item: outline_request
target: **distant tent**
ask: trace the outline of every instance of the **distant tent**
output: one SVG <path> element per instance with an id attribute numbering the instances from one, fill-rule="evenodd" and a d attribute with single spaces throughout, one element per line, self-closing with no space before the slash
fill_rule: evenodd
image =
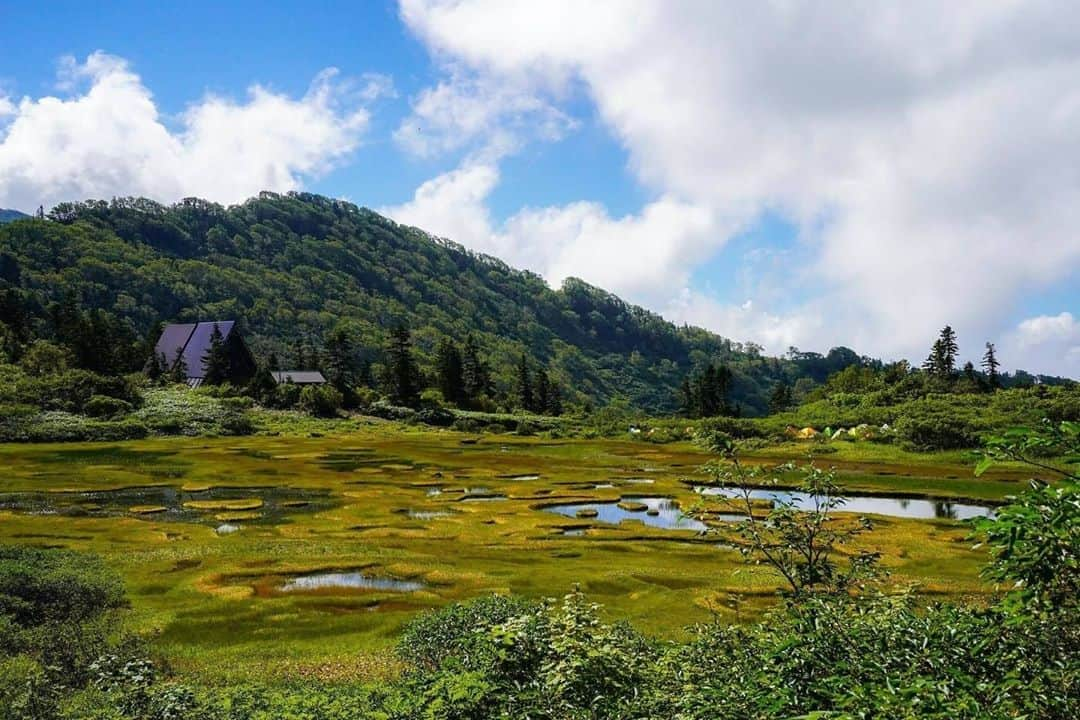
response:
<path id="1" fill-rule="evenodd" d="M 187 373 L 187 384 L 193 388 L 200 386 L 205 378 L 205 358 L 210 347 L 210 340 L 215 324 L 223 338 L 230 360 L 229 382 L 242 383 L 251 378 L 256 369 L 255 360 L 236 327 L 234 320 L 193 323 L 169 324 L 164 328 L 155 346 L 155 355 L 162 358 L 167 372 L 176 365 L 178 354 L 182 357 Z"/>
<path id="2" fill-rule="evenodd" d="M 326 380 L 322 373 L 318 371 L 294 370 L 287 370 L 283 371 L 272 371 L 273 378 L 277 384 L 290 383 L 301 385 L 314 385 L 325 384 Z"/>

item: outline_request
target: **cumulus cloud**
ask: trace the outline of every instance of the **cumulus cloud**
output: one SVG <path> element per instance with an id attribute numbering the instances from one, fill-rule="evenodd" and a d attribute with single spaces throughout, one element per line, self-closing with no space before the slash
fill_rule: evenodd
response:
<path id="1" fill-rule="evenodd" d="M 304 96 L 295 99 L 255 84 L 242 101 L 210 94 L 186 108 L 171 126 L 158 108 L 151 93 L 125 60 L 97 51 L 80 64 L 71 58 L 61 63 L 58 86 L 65 96 L 0 100 L 0 206 L 28 209 L 71 199 L 139 195 L 170 202 L 191 194 L 227 203 L 240 201 L 262 190 L 288 191 L 300 187 L 304 178 L 324 173 L 356 149 L 370 117 L 362 103 L 388 90 L 388 79 L 371 75 L 358 84 L 341 79 L 334 68 L 319 73 Z"/>
<path id="2" fill-rule="evenodd" d="M 973 345 L 1007 332 L 1000 319 L 1021 294 L 1065 279 L 1080 268 L 1080 85 L 1080 7 L 1060 0 L 990 3 L 835 4 L 772 1 L 745 5 L 670 0 L 548 0 L 401 0 L 401 16 L 438 58 L 495 86 L 504 79 L 552 106 L 572 87 L 582 87 L 615 137 L 625 145 L 634 177 L 657 195 L 712 214 L 719 230 L 709 241 L 713 251 L 766 210 L 781 213 L 803 229 L 813 228 L 813 258 L 805 269 L 821 285 L 813 299 L 789 312 L 796 318 L 820 314 L 816 322 L 794 322 L 801 344 L 820 346 L 821 328 L 866 352 L 920 358 L 937 329 L 949 322 Z M 701 254 L 656 272 L 651 297 L 667 288 L 671 299 L 683 292 L 678 282 Z M 670 233 L 657 226 L 648 243 L 679 248 L 684 232 L 678 225 Z M 1039 355 L 1033 369 L 1060 370 L 1063 364 L 1050 355 Z M 718 311 L 702 324 L 722 330 L 728 316 Z M 565 257 L 595 263 L 595 255 L 565 251 Z"/>
<path id="3" fill-rule="evenodd" d="M 470 163 L 421 184 L 411 201 L 398 206 L 383 208 L 379 211 L 404 224 L 413 225 L 500 258 L 516 266 L 532 269 L 556 286 L 572 275 L 608 289 L 661 302 L 663 294 L 654 295 L 656 275 L 675 277 L 684 283 L 687 258 L 703 260 L 717 223 L 708 209 L 664 197 L 645 206 L 640 213 L 613 219 L 601 204 L 586 202 L 540 208 L 524 208 L 500 224 L 492 218 L 486 200 L 499 181 L 498 167 L 490 163 Z M 668 240 L 663 243 L 652 243 L 651 239 L 662 234 Z"/>
<path id="4" fill-rule="evenodd" d="M 1006 336 L 1001 346 L 1002 360 L 1009 360 L 1019 367 L 1034 367 L 1040 357 L 1056 357 L 1060 363 L 1058 371 L 1073 377 L 1080 377 L 1080 320 L 1070 312 L 1064 311 L 1057 315 L 1042 315 L 1029 318 L 1020 322 L 1013 331 Z"/>
<path id="5" fill-rule="evenodd" d="M 400 124 L 393 136 L 400 147 L 416 157 L 429 157 L 470 147 L 474 155 L 491 160 L 514 151 L 524 142 L 531 139 L 557 140 L 577 125 L 574 119 L 533 93 L 518 88 L 518 83 L 508 82 L 494 83 L 474 74 L 453 71 L 447 79 L 421 91 L 411 102 L 412 111 Z"/>

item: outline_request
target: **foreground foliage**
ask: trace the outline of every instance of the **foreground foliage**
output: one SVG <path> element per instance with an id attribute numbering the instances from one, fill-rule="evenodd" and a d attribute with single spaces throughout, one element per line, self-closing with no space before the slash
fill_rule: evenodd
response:
<path id="1" fill-rule="evenodd" d="M 249 720 L 289 719 L 478 720 L 489 718 L 582 719 L 676 718 L 682 720 L 761 718 L 1071 718 L 1080 713 L 1079 478 L 1069 465 L 1047 464 L 1046 454 L 1073 460 L 1080 456 L 1080 428 L 1068 422 L 1010 434 L 991 442 L 986 457 L 1035 462 L 1056 470 L 1060 478 L 1052 485 L 1037 484 L 976 529 L 992 550 L 987 576 L 1003 584 L 1003 595 L 991 605 L 920 604 L 912 593 L 852 593 L 853 586 L 810 575 L 763 621 L 748 625 L 705 624 L 691 629 L 689 640 L 659 642 L 624 624 L 605 622 L 602 609 L 576 590 L 559 601 L 536 603 L 498 596 L 448 606 L 417 618 L 400 637 L 397 653 L 407 668 L 401 678 L 368 686 L 307 683 L 218 687 L 189 686 L 170 677 L 133 644 L 117 641 L 116 610 L 123 604 L 118 582 L 94 559 L 68 552 L 6 549 L 0 555 L 0 709 L 10 718 L 176 719 Z M 821 516 L 816 527 L 783 511 L 763 520 L 765 533 L 796 526 L 814 531 L 782 536 L 795 548 L 828 539 L 828 503 L 809 514 Z M 802 563 L 797 572 L 812 574 L 822 567 Z M 827 479 L 812 474 L 808 480 L 827 490 Z"/>

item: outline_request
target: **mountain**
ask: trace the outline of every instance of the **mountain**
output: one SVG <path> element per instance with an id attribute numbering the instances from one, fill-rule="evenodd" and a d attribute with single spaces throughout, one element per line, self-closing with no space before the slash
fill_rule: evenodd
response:
<path id="1" fill-rule="evenodd" d="M 30 216 L 17 210 L 0 208 L 0 224 L 8 223 L 13 221 L 30 217 Z"/>
<path id="2" fill-rule="evenodd" d="M 48 220 L 0 226 L 0 284 L 18 293 L 18 303 L 35 327 L 46 328 L 63 302 L 106 311 L 151 340 L 161 322 L 236 318 L 257 358 L 274 352 L 287 364 L 299 342 L 317 346 L 336 325 L 349 328 L 361 358 L 378 366 L 389 331 L 400 321 L 410 326 L 423 369 L 430 370 L 436 343 L 445 335 L 460 341 L 474 333 L 490 363 L 495 384 L 503 393 L 512 391 L 515 366 L 522 354 L 547 367 L 569 401 L 599 406 L 619 397 L 642 410 L 665 411 L 676 408 L 678 388 L 688 373 L 709 363 L 724 363 L 732 372 L 731 399 L 750 415 L 765 412 L 770 392 L 779 381 L 823 380 L 828 374 L 861 360 L 851 349 L 838 348 L 825 355 L 802 353 L 786 358 L 765 358 L 757 345 L 736 343 L 700 328 L 680 327 L 581 280 L 571 279 L 552 290 L 542 278 L 346 202 L 306 193 L 264 194 L 231 208 L 192 198 L 168 207 L 143 198 L 67 203 L 55 207 Z"/>

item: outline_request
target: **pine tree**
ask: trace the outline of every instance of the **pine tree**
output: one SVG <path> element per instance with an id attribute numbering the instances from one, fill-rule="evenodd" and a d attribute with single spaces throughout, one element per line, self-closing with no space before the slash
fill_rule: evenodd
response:
<path id="1" fill-rule="evenodd" d="M 386 348 L 386 375 L 385 382 L 387 393 L 395 403 L 408 406 L 415 406 L 419 401 L 420 376 L 416 361 L 413 356 L 410 332 L 404 324 L 399 324 L 392 332 Z"/>
<path id="2" fill-rule="evenodd" d="M 464 398 L 469 403 L 474 403 L 482 396 L 490 392 L 490 377 L 486 363 L 480 357 L 478 345 L 473 335 L 469 334 L 466 338 L 462 354 L 462 382 Z"/>
<path id="3" fill-rule="evenodd" d="M 188 369 L 186 361 L 183 355 L 183 349 L 178 347 L 176 351 L 174 362 L 168 376 L 171 382 L 176 384 L 187 383 Z"/>
<path id="4" fill-rule="evenodd" d="M 446 401 L 452 403 L 460 405 L 466 398 L 464 378 L 464 363 L 462 353 L 457 344 L 448 338 L 442 338 L 437 345 L 435 353 L 435 362 L 438 387 Z"/>
<path id="5" fill-rule="evenodd" d="M 946 326 L 941 332 L 938 338 L 934 343 L 930 353 L 923 365 L 923 369 L 934 376 L 944 379 L 948 379 L 954 377 L 956 373 L 956 359 L 958 352 L 958 347 L 955 333 L 950 326 Z"/>
<path id="6" fill-rule="evenodd" d="M 293 359 L 294 357 L 293 365 L 295 370 L 303 370 L 308 368 L 307 362 L 308 362 L 303 341 L 297 340 L 294 345 Z"/>
<path id="7" fill-rule="evenodd" d="M 217 323 L 215 323 L 212 330 L 209 341 L 209 347 L 202 359 L 204 368 L 204 384 L 211 385 L 219 385 L 229 380 L 230 376 L 230 361 L 227 347 L 223 336 Z"/>
<path id="8" fill-rule="evenodd" d="M 265 406 L 270 404 L 274 397 L 277 386 L 274 376 L 269 365 L 260 365 L 249 382 L 245 391 L 247 395 L 255 399 L 260 403 Z"/>
<path id="9" fill-rule="evenodd" d="M 1000 364 L 996 357 L 996 349 L 993 343 L 987 342 L 985 346 L 986 350 L 982 362 L 982 367 L 986 374 L 988 382 L 991 388 L 996 389 L 1001 388 L 999 370 Z"/>
<path id="10" fill-rule="evenodd" d="M 148 379 L 154 384 L 158 384 L 165 373 L 166 365 L 164 355 L 153 352 L 144 369 L 144 373 Z"/>
<path id="11" fill-rule="evenodd" d="M 536 375 L 534 399 L 534 408 L 537 412 L 544 413 L 548 412 L 551 395 L 551 383 L 547 371 L 542 368 Z"/>
<path id="12" fill-rule="evenodd" d="M 555 382 L 551 382 L 549 387 L 547 405 L 545 409 L 546 413 L 553 416 L 557 416 L 561 415 L 563 411 L 562 394 L 559 385 Z"/>
<path id="13" fill-rule="evenodd" d="M 958 353 L 958 345 L 956 335 L 951 326 L 947 326 L 941 330 L 940 340 L 942 347 L 942 361 L 941 374 L 946 375 L 954 375 L 956 367 L 956 360 Z"/>
<path id="14" fill-rule="evenodd" d="M 527 411 L 531 411 L 534 407 L 534 399 L 532 381 L 526 357 L 522 352 L 517 368 L 516 383 L 516 399 L 519 409 Z"/>
<path id="15" fill-rule="evenodd" d="M 281 369 L 279 360 L 277 355 L 275 352 L 271 352 L 268 357 L 267 365 L 267 369 L 271 371 L 278 371 Z"/>
<path id="16" fill-rule="evenodd" d="M 688 376 L 683 379 L 679 392 L 679 403 L 681 412 L 687 417 L 693 418 L 697 416 L 697 408 L 690 377 Z"/>
<path id="17" fill-rule="evenodd" d="M 792 391 L 790 386 L 785 382 L 781 380 L 774 388 L 771 394 L 769 402 L 769 409 L 771 413 L 775 413 L 780 412 L 788 408 L 792 403 Z"/>
<path id="18" fill-rule="evenodd" d="M 333 330 L 327 338 L 324 347 L 324 355 L 328 381 L 340 392 L 347 395 L 355 386 L 357 381 L 358 367 L 354 343 L 352 337 L 344 327 L 338 327 Z"/>
<path id="19" fill-rule="evenodd" d="M 978 379 L 976 375 L 974 366 L 972 362 L 968 360 L 963 367 L 963 376 L 971 383 L 977 385 L 978 383 Z"/>

